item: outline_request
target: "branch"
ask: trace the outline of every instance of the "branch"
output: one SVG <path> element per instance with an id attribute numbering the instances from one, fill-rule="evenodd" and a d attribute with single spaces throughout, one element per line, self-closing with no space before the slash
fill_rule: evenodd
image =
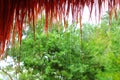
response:
<path id="1" fill-rule="evenodd" d="M 9 76 L 10 80 L 13 80 L 10 74 L 3 69 L 1 69 L 5 74 Z"/>

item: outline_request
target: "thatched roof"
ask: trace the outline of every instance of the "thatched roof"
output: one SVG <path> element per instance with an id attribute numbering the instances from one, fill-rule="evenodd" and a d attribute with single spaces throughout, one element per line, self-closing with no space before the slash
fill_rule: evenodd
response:
<path id="1" fill-rule="evenodd" d="M 18 38 L 21 43 L 22 32 L 23 24 L 25 21 L 28 22 L 32 22 L 33 24 L 34 25 L 37 18 L 38 14 L 43 13 L 41 12 L 45 11 L 45 31 L 49 30 L 48 29 L 48 19 L 50 19 L 52 24 L 53 18 L 59 20 L 57 21 L 61 21 L 61 19 L 67 19 L 70 11 L 72 12 L 72 16 L 73 20 L 77 22 L 78 21 L 82 22 L 81 21 L 83 10 L 85 6 L 85 5 L 89 7 L 90 13 L 91 13 L 94 6 L 100 16 L 101 12 L 102 6 L 103 4 L 104 6 L 105 2 L 108 2 L 109 14 L 111 16 L 113 11 L 114 12 L 115 12 L 117 8 L 120 4 L 120 0 L 0 0 L 0 49 L 1 49 L 0 53 L 1 55 L 4 51 L 5 45 L 9 42 L 11 34 L 12 31 L 12 35 L 13 41 L 14 43 L 15 32 L 18 32 Z"/>

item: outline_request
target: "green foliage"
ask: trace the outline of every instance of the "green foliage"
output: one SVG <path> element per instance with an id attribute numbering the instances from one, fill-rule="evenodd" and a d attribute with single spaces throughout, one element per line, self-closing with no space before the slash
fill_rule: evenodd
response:
<path id="1" fill-rule="evenodd" d="M 30 30 L 28 30 L 28 32 L 27 36 L 22 42 L 21 48 L 16 47 L 12 49 L 9 52 L 15 59 L 19 57 L 21 62 L 24 62 L 24 66 L 26 70 L 25 73 L 23 69 L 22 70 L 20 74 L 20 80 L 71 80 L 120 80 L 120 46 L 120 40 L 119 36 L 120 32 L 119 21 L 119 16 L 117 21 L 116 22 L 113 18 L 113 23 L 110 24 L 112 25 L 108 25 L 108 21 L 106 16 L 105 16 L 101 25 L 96 25 L 84 24 L 83 26 L 82 43 L 81 45 L 81 40 L 80 33 L 79 29 L 75 30 L 73 26 L 75 26 L 75 24 L 71 25 L 64 33 L 62 30 L 62 25 L 58 24 L 54 24 L 52 29 L 53 29 L 52 33 L 49 29 L 48 35 L 45 34 L 42 27 L 40 27 L 44 25 L 44 20 L 41 20 L 36 28 L 36 39 L 34 42 L 34 37 Z"/>

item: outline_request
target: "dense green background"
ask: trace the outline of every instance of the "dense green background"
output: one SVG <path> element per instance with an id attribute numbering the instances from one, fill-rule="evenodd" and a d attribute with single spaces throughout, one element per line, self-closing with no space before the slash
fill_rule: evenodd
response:
<path id="1" fill-rule="evenodd" d="M 18 43 L 16 43 L 15 47 L 9 50 L 8 52 L 12 57 L 18 61 L 24 62 L 24 66 L 21 66 L 19 71 L 20 79 L 21 80 L 120 80 L 120 22 L 119 15 L 117 22 L 113 17 L 111 25 L 109 25 L 108 16 L 104 16 L 100 25 L 83 24 L 82 38 L 82 42 L 81 39 L 80 34 L 80 30 L 75 27 L 76 25 L 75 23 L 69 26 L 65 32 L 63 32 L 63 28 L 62 24 L 58 23 L 52 25 L 52 31 L 49 31 L 47 36 L 43 31 L 44 22 L 44 18 L 40 19 L 38 23 L 36 29 L 36 39 L 34 42 L 34 36 L 31 28 L 26 32 L 23 31 L 23 35 L 26 35 L 26 38 L 22 40 L 22 42 L 21 47 L 17 47 Z"/>

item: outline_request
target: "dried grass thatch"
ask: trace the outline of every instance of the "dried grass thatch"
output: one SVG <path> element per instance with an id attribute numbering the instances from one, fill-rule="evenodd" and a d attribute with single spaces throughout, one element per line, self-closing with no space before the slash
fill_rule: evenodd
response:
<path id="1" fill-rule="evenodd" d="M 110 17 L 110 19 L 113 12 L 117 13 L 116 12 L 117 7 L 120 5 L 120 0 L 0 0 L 0 50 L 1 48 L 0 54 L 4 53 L 4 52 L 5 45 L 7 45 L 10 39 L 11 31 L 12 33 L 13 43 L 14 41 L 14 40 L 16 32 L 18 32 L 18 39 L 21 43 L 22 32 L 23 24 L 25 21 L 28 22 L 33 22 L 33 26 L 35 23 L 35 21 L 38 15 L 44 11 L 45 11 L 45 19 L 46 17 L 45 24 L 45 30 L 47 33 L 48 29 L 48 19 L 52 20 L 50 21 L 52 24 L 53 18 L 59 21 L 61 21 L 63 19 L 67 20 L 70 10 L 72 13 L 73 22 L 74 21 L 80 21 L 81 24 L 81 22 L 82 16 L 85 5 L 89 7 L 90 13 L 91 13 L 94 6 L 96 10 L 97 10 L 99 15 L 101 14 L 102 5 L 106 2 L 108 2 L 108 8 Z"/>

